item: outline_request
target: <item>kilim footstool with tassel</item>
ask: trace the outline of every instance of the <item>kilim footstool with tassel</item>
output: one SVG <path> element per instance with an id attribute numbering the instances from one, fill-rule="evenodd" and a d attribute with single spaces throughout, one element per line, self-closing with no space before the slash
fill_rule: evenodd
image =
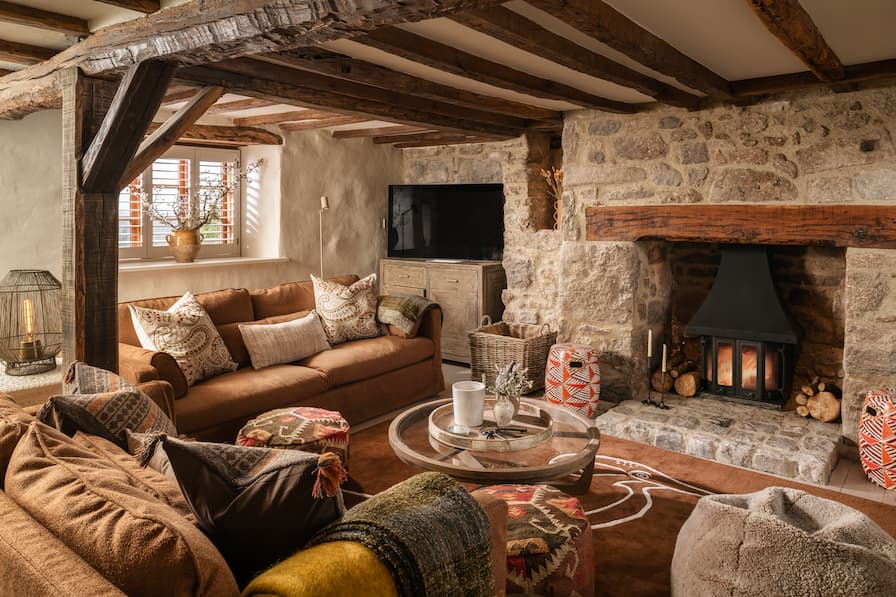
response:
<path id="1" fill-rule="evenodd" d="M 595 575 L 591 526 L 578 499 L 549 486 L 508 484 L 483 487 L 474 492 L 483 492 L 504 500 L 508 505 L 507 552 L 507 578 L 506 591 L 508 595 L 523 593 L 558 597 L 576 595 L 587 597 L 594 595 Z"/>
<path id="2" fill-rule="evenodd" d="M 348 469 L 350 425 L 339 412 L 326 410 L 314 407 L 294 407 L 269 411 L 248 422 L 239 432 L 236 443 L 245 446 L 291 449 L 322 454 L 326 452 L 332 452 L 340 456 L 344 467 Z"/>
<path id="3" fill-rule="evenodd" d="M 866 474 L 871 481 L 889 490 L 896 490 L 896 390 L 881 389 L 868 392 L 864 401 L 859 427 L 859 447 L 861 463 Z"/>

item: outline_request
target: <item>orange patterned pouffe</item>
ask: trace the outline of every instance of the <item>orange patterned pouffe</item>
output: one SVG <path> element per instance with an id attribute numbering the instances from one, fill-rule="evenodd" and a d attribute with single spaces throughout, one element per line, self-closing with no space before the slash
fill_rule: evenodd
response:
<path id="1" fill-rule="evenodd" d="M 507 552 L 507 578 L 506 591 L 508 595 L 518 593 L 558 596 L 580 595 L 586 597 L 594 595 L 595 576 L 591 527 L 579 500 L 549 486 L 517 485 L 508 484 L 484 487 L 476 490 L 504 500 L 508 505 Z"/>
<path id="2" fill-rule="evenodd" d="M 869 479 L 888 490 L 896 490 L 896 390 L 881 389 L 868 392 L 864 401 L 859 429 L 859 447 L 862 466 Z"/>
<path id="3" fill-rule="evenodd" d="M 559 343 L 552 346 L 549 353 L 545 376 L 545 396 L 548 402 L 575 410 L 585 416 L 593 418 L 598 414 L 596 409 L 600 394 L 600 369 L 598 355 L 591 346 L 566 343 Z"/>
<path id="4" fill-rule="evenodd" d="M 348 467 L 350 425 L 339 412 L 326 410 L 314 407 L 294 407 L 269 411 L 248 422 L 239 432 L 236 443 L 245 446 L 291 449 L 317 453 L 333 452 L 340 456 L 344 467 Z"/>

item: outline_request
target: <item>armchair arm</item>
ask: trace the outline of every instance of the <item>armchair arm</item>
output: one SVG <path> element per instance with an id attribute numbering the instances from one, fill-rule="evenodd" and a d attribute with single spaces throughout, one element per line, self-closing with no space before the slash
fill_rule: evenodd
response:
<path id="1" fill-rule="evenodd" d="M 398 595 L 389 570 L 372 551 L 360 543 L 349 541 L 336 541 L 321 544 L 302 550 L 282 561 L 255 578 L 244 590 L 243 597 L 333 597 L 345 595 L 356 597 L 389 597 Z M 507 503 L 493 496 L 473 495 L 487 515 L 491 529 L 491 561 L 497 596 L 505 596 L 506 561 Z"/>
<path id="2" fill-rule="evenodd" d="M 430 338 L 433 342 L 434 346 L 434 351 L 432 359 L 433 365 L 433 376 L 436 382 L 436 394 L 445 389 L 444 374 L 442 368 L 441 345 L 441 333 L 443 318 L 441 307 L 435 306 L 425 314 L 418 331 L 418 336 Z"/>
<path id="3" fill-rule="evenodd" d="M 119 367 L 120 375 L 129 382 L 136 384 L 156 380 L 165 380 L 172 386 L 175 400 L 186 394 L 188 388 L 187 383 L 182 371 L 173 357 L 166 353 L 153 351 L 123 343 L 119 343 Z"/>

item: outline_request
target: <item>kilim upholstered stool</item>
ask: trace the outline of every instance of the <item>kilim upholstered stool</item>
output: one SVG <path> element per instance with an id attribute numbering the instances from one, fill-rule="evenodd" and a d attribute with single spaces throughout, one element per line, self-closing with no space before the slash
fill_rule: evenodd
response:
<path id="1" fill-rule="evenodd" d="M 566 343 L 559 343 L 552 346 L 549 352 L 545 375 L 545 397 L 548 402 L 572 409 L 587 417 L 595 418 L 598 414 L 596 409 L 600 394 L 600 371 L 598 355 L 591 346 Z"/>
<path id="2" fill-rule="evenodd" d="M 475 491 L 488 493 L 505 501 L 508 505 L 507 552 L 507 579 L 506 590 L 508 595 L 523 593 L 556 596 L 580 595 L 586 597 L 594 595 L 595 575 L 591 526 L 578 499 L 549 486 L 517 485 L 508 484 L 484 487 Z"/>
<path id="3" fill-rule="evenodd" d="M 246 446 L 291 449 L 317 453 L 332 452 L 340 456 L 344 467 L 348 468 L 350 426 L 339 412 L 312 407 L 295 407 L 269 411 L 248 422 L 239 432 L 236 444 Z"/>
<path id="4" fill-rule="evenodd" d="M 859 428 L 859 447 L 862 466 L 869 479 L 888 490 L 896 490 L 896 390 L 881 389 L 868 392 L 864 401 Z"/>

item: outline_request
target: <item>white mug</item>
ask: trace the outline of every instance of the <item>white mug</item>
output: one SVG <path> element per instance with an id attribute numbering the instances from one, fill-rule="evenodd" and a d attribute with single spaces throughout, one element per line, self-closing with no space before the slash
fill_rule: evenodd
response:
<path id="1" fill-rule="evenodd" d="M 476 427 L 482 425 L 485 396 L 485 385 L 477 381 L 460 381 L 452 385 L 454 421 L 456 425 L 463 427 Z"/>

